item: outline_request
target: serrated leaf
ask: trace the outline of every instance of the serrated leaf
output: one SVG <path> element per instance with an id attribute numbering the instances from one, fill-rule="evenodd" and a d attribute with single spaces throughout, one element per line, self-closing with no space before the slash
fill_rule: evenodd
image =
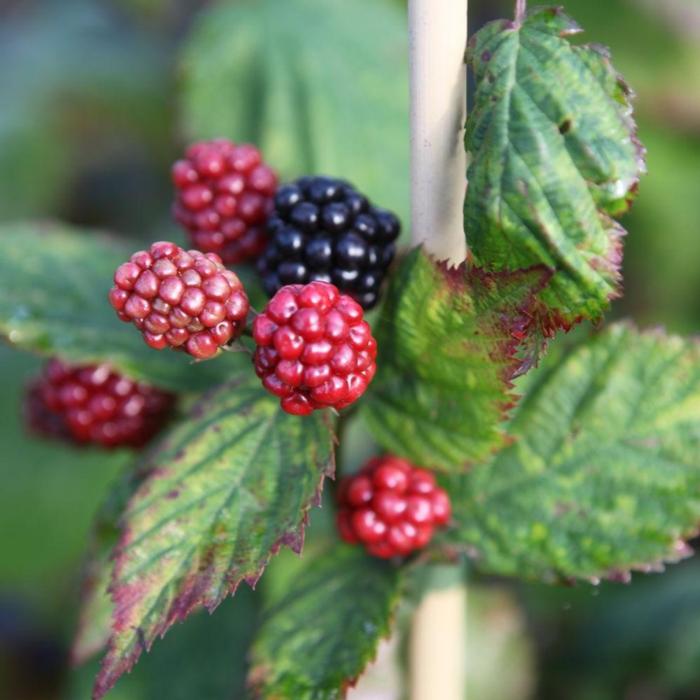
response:
<path id="1" fill-rule="evenodd" d="M 328 415 L 318 414 L 302 419 L 282 413 L 277 401 L 266 392 L 252 373 L 247 371 L 195 405 L 190 419 L 176 427 L 151 454 L 145 466 L 150 474 L 130 501 L 118 550 L 111 589 L 115 605 L 110 645 L 95 687 L 95 698 L 101 698 L 171 624 L 183 620 L 193 610 L 203 606 L 211 611 L 243 581 L 254 585 L 271 556 L 284 544 L 299 552 L 308 510 L 319 497 L 324 476 L 332 473 L 334 467 L 332 426 Z"/>
<path id="2" fill-rule="evenodd" d="M 145 471 L 131 470 L 117 481 L 96 516 L 92 537 L 92 541 L 83 576 L 80 618 L 71 650 L 71 660 L 73 664 L 79 665 L 84 663 L 107 645 L 111 632 L 111 620 L 114 606 L 108 589 L 112 578 L 113 564 L 112 553 L 119 540 L 120 531 L 119 527 L 120 519 L 129 501 L 146 476 Z"/>
<path id="3" fill-rule="evenodd" d="M 559 9 L 534 10 L 521 25 L 504 20 L 488 24 L 472 38 L 467 56 L 477 81 L 475 104 L 468 120 L 465 144 L 471 161 L 468 170 L 469 185 L 465 203 L 465 230 L 476 264 L 490 271 L 515 270 L 542 263 L 556 272 L 541 298 L 555 324 L 569 326 L 581 318 L 596 319 L 607 308 L 610 299 L 619 294 L 622 228 L 611 218 L 627 211 L 644 168 L 644 152 L 637 139 L 630 103 L 630 92 L 600 47 L 572 45 L 568 38 L 581 29 Z"/>
<path id="4" fill-rule="evenodd" d="M 2 224 L 0 234 L 4 247 L 0 262 L 0 333 L 15 347 L 49 356 L 56 356 L 73 363 L 106 362 L 131 377 L 179 392 L 206 388 L 230 375 L 242 360 L 229 354 L 214 361 L 195 364 L 183 353 L 151 350 L 136 329 L 118 319 L 107 299 L 115 269 L 134 252 L 125 243 L 94 231 L 82 231 L 61 225 L 29 223 Z"/>
<path id="5" fill-rule="evenodd" d="M 527 270 L 511 275 L 486 275 L 474 269 L 459 268 L 450 270 L 434 262 L 419 248 L 406 257 L 394 276 L 376 330 L 379 351 L 378 372 L 360 408 L 374 437 L 381 446 L 418 464 L 453 471 L 463 471 L 469 464 L 485 458 L 504 443 L 505 435 L 500 425 L 512 400 L 510 379 L 528 361 L 518 351 L 529 342 L 530 314 L 535 294 L 548 276 L 541 269 Z"/>
<path id="6" fill-rule="evenodd" d="M 531 383 L 509 427 L 515 441 L 492 461 L 453 481 L 450 487 L 456 524 L 446 538 L 450 544 L 469 551 L 483 571 L 541 579 L 625 577 L 630 569 L 648 570 L 689 553 L 684 541 L 700 527 L 700 343 L 654 332 L 641 333 L 629 325 L 618 324 L 565 352 L 555 353 L 530 377 Z"/>
<path id="7" fill-rule="evenodd" d="M 339 544 L 319 554 L 294 580 L 285 595 L 264 614 L 263 621 L 252 648 L 252 667 L 249 677 L 253 697 L 262 699 L 291 698 L 298 700 L 334 700 L 342 698 L 375 654 L 380 640 L 389 634 L 394 610 L 399 598 L 400 571 L 384 561 L 370 558 L 359 548 Z"/>
<path id="8" fill-rule="evenodd" d="M 184 58 L 182 111 L 185 130 L 190 138 L 226 137 L 240 141 L 249 141 L 261 147 L 268 162 L 286 179 L 316 173 L 348 178 L 379 204 L 407 216 L 409 197 L 407 174 L 409 166 L 407 39 L 405 14 L 397 7 L 372 0 L 258 0 L 254 2 L 225 2 L 205 13 L 189 41 Z"/>

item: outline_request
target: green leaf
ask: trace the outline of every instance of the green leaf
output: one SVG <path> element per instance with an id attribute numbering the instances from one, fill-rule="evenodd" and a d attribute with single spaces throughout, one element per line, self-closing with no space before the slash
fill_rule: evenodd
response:
<path id="1" fill-rule="evenodd" d="M 124 243 L 93 231 L 81 231 L 65 226 L 34 223 L 13 223 L 0 226 L 0 235 L 5 249 L 0 259 L 0 333 L 15 347 L 49 356 L 57 356 L 73 363 L 107 362 L 116 369 L 134 378 L 177 391 L 202 389 L 224 380 L 245 359 L 228 354 L 215 361 L 195 364 L 183 353 L 153 350 L 146 345 L 137 329 L 119 320 L 107 299 L 115 269 L 133 253 Z"/>
<path id="2" fill-rule="evenodd" d="M 581 29 L 559 9 L 541 9 L 532 12 L 521 26 L 504 20 L 488 24 L 472 38 L 467 56 L 477 81 L 476 103 L 468 121 L 465 144 L 470 158 L 468 173 L 469 186 L 465 203 L 465 229 L 476 264 L 490 271 L 515 270 L 542 263 L 556 272 L 541 297 L 554 324 L 569 326 L 581 318 L 596 319 L 607 308 L 610 299 L 619 294 L 622 228 L 612 219 L 628 210 L 644 167 L 644 151 L 637 139 L 631 111 L 629 89 L 614 70 L 604 49 L 570 44 L 569 37 Z"/>
<path id="3" fill-rule="evenodd" d="M 189 41 L 183 61 L 183 91 L 182 110 L 185 130 L 190 138 L 226 137 L 259 145 L 268 161 L 286 179 L 309 174 L 325 174 L 347 178 L 368 194 L 377 204 L 399 212 L 405 221 L 409 204 L 408 55 L 405 11 L 376 0 L 257 0 L 253 2 L 225 2 L 205 13 Z"/>
<path id="4" fill-rule="evenodd" d="M 359 548 L 339 544 L 321 553 L 292 582 L 285 595 L 264 614 L 262 624 L 252 648 L 252 668 L 248 680 L 255 698 L 293 698 L 297 700 L 339 700 L 374 657 L 380 640 L 388 635 L 394 611 L 399 598 L 400 577 L 399 570 L 384 561 L 370 558 Z"/>
<path id="5" fill-rule="evenodd" d="M 540 369 L 530 374 L 531 383 L 509 428 L 515 441 L 487 464 L 452 482 L 450 488 L 456 524 L 446 538 L 449 544 L 469 551 L 483 571 L 541 579 L 623 577 L 632 569 L 648 570 L 689 553 L 683 540 L 697 532 L 700 521 L 700 344 L 658 332 L 641 333 L 629 325 L 618 324 L 567 351 L 552 354 Z"/>
<path id="6" fill-rule="evenodd" d="M 419 248 L 406 257 L 395 274 L 376 331 L 379 351 L 378 372 L 360 408 L 375 438 L 381 446 L 418 464 L 453 471 L 463 471 L 469 464 L 483 459 L 505 442 L 505 435 L 500 426 L 514 397 L 510 392 L 513 375 L 530 365 L 533 358 L 520 354 L 530 340 L 531 312 L 535 294 L 547 277 L 540 268 L 509 275 L 486 275 L 475 269 L 467 270 L 463 267 L 451 270 L 434 262 Z"/>
<path id="7" fill-rule="evenodd" d="M 111 700 L 236 700 L 245 698 L 246 678 L 248 669 L 247 654 L 258 621 L 258 604 L 262 595 L 243 587 L 235 596 L 224 601 L 213 616 L 201 611 L 192 615 L 185 625 L 180 625 L 154 648 L 147 658 L 125 677 L 107 697 Z M 61 700 L 87 700 L 98 669 L 98 663 L 88 663 L 73 672 L 66 683 L 67 687 L 61 694 Z"/>
<path id="8" fill-rule="evenodd" d="M 119 541 L 120 529 L 120 519 L 130 500 L 147 475 L 145 471 L 138 469 L 129 472 L 121 477 L 112 489 L 96 516 L 91 545 L 85 568 L 81 594 L 82 602 L 79 622 L 71 652 L 71 659 L 74 665 L 83 664 L 107 645 L 111 633 L 111 620 L 114 607 L 108 589 L 111 581 L 114 565 L 112 554 Z"/>
<path id="9" fill-rule="evenodd" d="M 252 373 L 247 371 L 194 406 L 190 419 L 176 427 L 152 453 L 144 466 L 150 474 L 131 500 L 124 519 L 111 589 L 115 604 L 110 645 L 95 687 L 95 698 L 101 698 L 171 624 L 182 620 L 198 607 L 212 610 L 244 580 L 254 586 L 271 556 L 284 544 L 300 552 L 308 510 L 318 500 L 324 476 L 334 472 L 333 428 L 328 415 L 318 413 L 304 419 L 285 414 Z"/>

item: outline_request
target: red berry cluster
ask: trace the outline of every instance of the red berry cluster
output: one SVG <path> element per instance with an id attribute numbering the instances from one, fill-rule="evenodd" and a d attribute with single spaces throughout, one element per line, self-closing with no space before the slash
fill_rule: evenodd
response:
<path id="1" fill-rule="evenodd" d="M 342 480 L 338 491 L 339 509 L 337 519 L 339 531 L 343 540 L 352 543 L 362 543 L 371 555 L 383 558 L 406 555 L 427 545 L 436 527 L 445 525 L 451 517 L 451 507 L 447 493 L 436 485 L 435 477 L 431 472 L 415 467 L 405 460 L 391 455 L 370 459 L 360 472 Z"/>
<path id="2" fill-rule="evenodd" d="M 116 373 L 105 365 L 69 366 L 54 358 L 47 365 L 41 377 L 29 387 L 26 403 L 27 418 L 31 427 L 39 433 L 80 443 L 92 443 L 107 447 L 128 446 L 141 447 L 162 427 L 174 403 L 173 395 L 133 381 Z"/>
<path id="3" fill-rule="evenodd" d="M 249 301 L 241 282 L 235 274 L 223 267 L 221 260 L 216 254 L 205 254 L 195 250 L 186 251 L 171 242 L 156 242 L 146 251 L 139 251 L 117 269 L 114 278 L 115 286 L 110 290 L 109 299 L 121 319 L 126 322 L 132 322 L 142 331 L 145 341 L 156 350 L 170 347 L 184 350 L 197 359 L 205 359 L 214 356 L 220 347 L 239 335 L 244 328 L 249 308 Z"/>
<path id="4" fill-rule="evenodd" d="M 281 399 L 281 406 L 286 412 L 297 415 L 307 415 L 316 409 L 331 407 L 339 409 L 346 407 L 362 395 L 374 376 L 377 347 L 369 326 L 363 319 L 363 310 L 358 303 L 348 296 L 340 294 L 334 285 L 323 282 L 312 282 L 306 285 L 290 285 L 279 290 L 253 324 L 253 336 L 257 346 L 254 358 L 256 372 L 267 390 Z"/>
<path id="5" fill-rule="evenodd" d="M 174 208 L 174 217 L 190 234 L 193 246 L 203 251 L 217 253 L 226 264 L 235 264 L 257 256 L 264 250 L 267 242 L 266 219 L 273 206 L 273 197 L 277 188 L 277 175 L 262 160 L 259 151 L 251 145 L 237 145 L 224 139 L 194 143 L 186 150 L 186 158 L 175 163 L 172 170 L 172 179 L 179 193 Z"/>

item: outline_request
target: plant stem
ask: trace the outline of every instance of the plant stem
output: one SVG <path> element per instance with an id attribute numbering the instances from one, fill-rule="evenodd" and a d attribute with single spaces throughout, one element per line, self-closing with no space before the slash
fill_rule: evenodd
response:
<path id="1" fill-rule="evenodd" d="M 466 69 L 464 62 L 467 34 L 467 0 L 409 0 L 410 63 L 411 67 L 411 129 L 412 237 L 415 244 L 423 243 L 428 251 L 438 258 L 458 265 L 466 257 L 466 243 L 463 225 L 463 203 L 466 185 L 466 154 L 463 145 L 463 130 L 466 117 Z"/>
<path id="2" fill-rule="evenodd" d="M 525 18 L 527 11 L 527 0 L 516 0 L 515 15 L 515 20 L 516 24 L 521 25 Z"/>
<path id="3" fill-rule="evenodd" d="M 466 258 L 466 241 L 463 223 L 463 203 L 466 186 L 466 154 L 463 145 L 463 130 L 466 119 L 466 69 L 464 60 L 467 38 L 467 0 L 409 0 L 410 65 L 411 69 L 411 131 L 412 237 L 415 244 L 423 243 L 427 251 L 439 259 L 458 265 Z M 465 700 L 464 664 L 465 656 L 466 590 L 461 577 L 446 588 L 429 590 L 417 608 L 413 622 L 409 658 L 410 700 Z"/>

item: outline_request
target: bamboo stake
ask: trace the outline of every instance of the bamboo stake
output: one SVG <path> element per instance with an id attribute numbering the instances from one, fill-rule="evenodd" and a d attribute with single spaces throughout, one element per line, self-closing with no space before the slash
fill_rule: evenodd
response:
<path id="1" fill-rule="evenodd" d="M 466 258 L 466 242 L 463 227 L 463 203 L 466 186 L 466 156 L 463 144 L 463 130 L 466 117 L 466 69 L 464 63 L 467 35 L 467 0 L 409 0 L 410 63 L 411 69 L 411 123 L 412 237 L 415 244 L 423 243 L 428 251 L 439 259 L 458 265 Z M 410 700 L 465 700 L 466 588 L 459 580 L 448 587 L 428 592 L 416 610 L 412 624 L 409 657 Z"/>
<path id="2" fill-rule="evenodd" d="M 411 88 L 411 137 L 412 223 L 414 244 L 424 243 L 426 249 L 438 258 L 458 265 L 466 257 L 466 245 L 463 227 L 463 203 L 466 185 L 466 156 L 463 145 L 463 130 L 466 117 L 466 69 L 464 63 L 467 35 L 467 0 L 409 0 L 409 17 Z"/>

